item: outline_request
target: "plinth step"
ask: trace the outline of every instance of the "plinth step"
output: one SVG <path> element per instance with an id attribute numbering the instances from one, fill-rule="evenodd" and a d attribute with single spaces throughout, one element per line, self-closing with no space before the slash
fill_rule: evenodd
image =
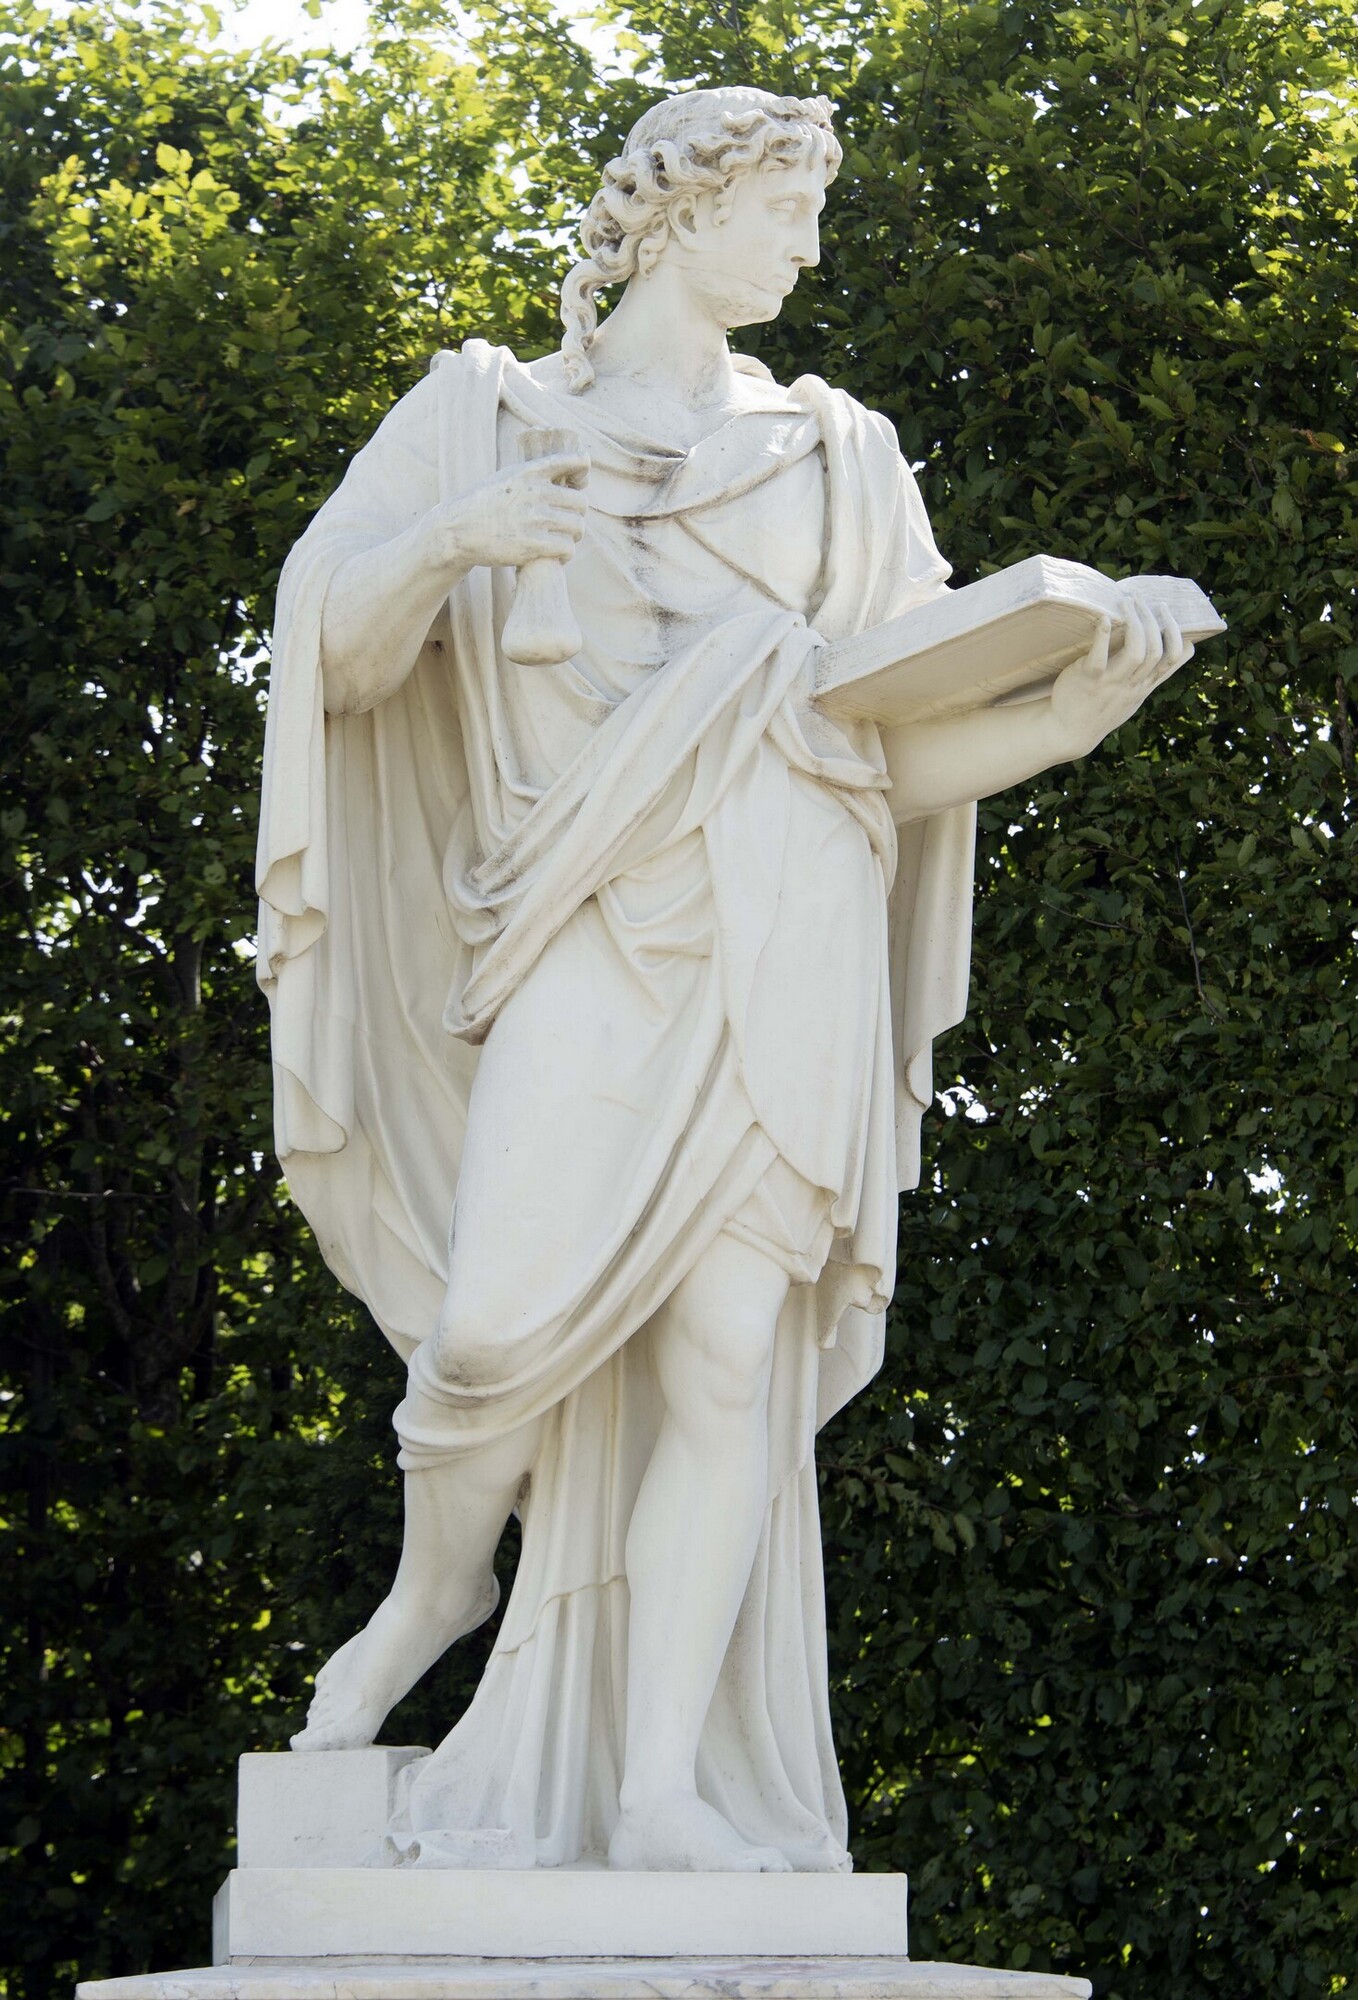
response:
<path id="1" fill-rule="evenodd" d="M 901 1875 L 636 1873 L 593 1870 L 253 1868 L 233 1870 L 214 1903 L 214 1959 L 219 1963 L 259 1958 L 326 1958 L 334 1955 L 529 1959 L 632 1958 L 723 1955 L 827 1958 L 840 1955 L 904 1958 L 907 1949 L 907 1879 Z"/>
<path id="2" fill-rule="evenodd" d="M 77 1987 L 77 2000 L 1087 2000 L 1092 1988 L 1085 1979 L 888 1958 L 840 1956 L 822 1959 L 726 1958 L 703 1957 L 636 1960 L 455 1959 L 343 1957 L 308 1962 L 277 1958 L 185 1971 L 88 1982 Z"/>

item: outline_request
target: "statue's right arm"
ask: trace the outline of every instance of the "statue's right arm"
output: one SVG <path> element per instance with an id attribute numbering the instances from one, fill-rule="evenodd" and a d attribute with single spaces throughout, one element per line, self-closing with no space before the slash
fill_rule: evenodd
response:
<path id="1" fill-rule="evenodd" d="M 439 509 L 432 509 L 403 534 L 349 557 L 336 571 L 326 594 L 322 618 L 322 661 L 325 709 L 332 714 L 355 713 L 370 708 L 395 691 L 410 673 L 444 599 L 471 567 L 453 534 L 440 532 Z"/>
<path id="2" fill-rule="evenodd" d="M 538 460 L 497 474 L 462 495 L 427 508 L 412 525 L 349 556 L 336 569 L 326 593 L 322 615 L 321 645 L 325 708 L 331 714 L 361 713 L 394 692 L 409 674 L 449 592 L 477 565 L 516 567 L 540 557 L 569 558 L 584 529 L 586 458 L 565 455 Z"/>

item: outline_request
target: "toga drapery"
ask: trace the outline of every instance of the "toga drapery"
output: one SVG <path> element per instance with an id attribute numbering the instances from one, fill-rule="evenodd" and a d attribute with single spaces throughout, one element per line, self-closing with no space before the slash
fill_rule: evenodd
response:
<path id="1" fill-rule="evenodd" d="M 829 1728 L 813 1433 L 876 1370 L 894 1271 L 897 1189 L 917 1180 L 919 1119 L 931 1096 L 930 1045 L 966 1008 L 974 808 L 914 819 L 889 785 L 875 728 L 831 724 L 809 701 L 816 649 L 940 591 L 948 573 L 889 425 L 813 377 L 782 390 L 750 363 L 752 404 L 685 453 L 637 434 L 566 391 L 556 362 L 525 369 L 508 352 L 470 341 L 395 408 L 291 554 L 280 587 L 260 838 L 261 979 L 272 1005 L 278 1155 L 329 1262 L 412 1366 L 396 1425 L 412 1470 L 546 1416 L 525 1505 L 522 1561 L 491 1662 L 471 1708 L 414 1780 L 393 1846 L 425 1864 L 573 1865 L 603 1856 L 616 1814 L 625 1700 L 625 1531 L 659 1420 L 646 1323 L 720 1230 L 760 1246 L 793 1280 L 777 1337 L 770 1405 L 770 1490 L 760 1552 L 701 1742 L 698 1788 L 744 1836 L 806 1867 L 847 1866 L 844 1806 Z M 576 429 L 592 459 L 586 536 L 567 573 L 583 651 L 555 669 L 515 666 L 498 647 L 513 578 L 480 568 L 455 587 L 400 689 L 364 713 L 325 715 L 321 679 L 322 604 L 336 569 L 515 460 L 523 427 Z M 457 1361 L 440 1376 L 426 1339 L 442 1315 Z"/>

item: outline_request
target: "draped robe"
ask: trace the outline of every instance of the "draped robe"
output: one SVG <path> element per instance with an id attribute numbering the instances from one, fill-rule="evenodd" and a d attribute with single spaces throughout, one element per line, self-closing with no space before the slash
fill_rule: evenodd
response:
<path id="1" fill-rule="evenodd" d="M 817 646 L 883 620 L 942 589 L 948 573 L 889 425 L 814 378 L 752 385 L 752 404 L 685 453 L 642 436 L 564 390 L 559 361 L 525 369 L 504 351 L 471 341 L 396 407 L 292 553 L 280 589 L 260 842 L 261 980 L 272 1002 L 277 1150 L 329 1263 L 411 1364 L 397 1422 L 406 1469 L 435 1465 L 541 1417 L 543 1434 L 523 1503 L 523 1555 L 491 1661 L 471 1708 L 415 1777 L 392 1833 L 392 1853 L 427 1865 L 575 1865 L 602 1857 L 616 1816 L 626 1692 L 625 1532 L 660 1419 L 648 1322 L 722 1230 L 762 1249 L 792 1281 L 774 1345 L 767 1500 L 758 1556 L 699 1747 L 698 1789 L 748 1840 L 781 1848 L 798 1867 L 848 1867 L 844 1805 L 829 1730 L 814 1434 L 878 1367 L 895 1259 L 896 1190 L 918 1179 L 918 1121 L 931 1096 L 930 1042 L 965 1012 L 974 808 L 911 819 L 908 800 L 893 799 L 875 727 L 831 724 L 810 701 Z M 324 714 L 320 619 L 335 570 L 514 460 L 525 425 L 577 429 L 591 458 L 587 533 L 567 572 L 584 647 L 560 667 L 516 666 L 499 646 L 513 578 L 480 568 L 455 587 L 402 685 L 364 713 Z M 441 1319 L 448 1363 L 440 1373 L 427 1337 Z"/>

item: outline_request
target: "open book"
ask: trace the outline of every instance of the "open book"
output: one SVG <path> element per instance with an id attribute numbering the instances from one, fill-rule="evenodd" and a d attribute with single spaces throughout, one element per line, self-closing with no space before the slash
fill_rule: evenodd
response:
<path id="1" fill-rule="evenodd" d="M 1084 565 L 1039 554 L 932 600 L 851 638 L 825 645 L 816 664 L 816 701 L 830 715 L 844 719 L 870 719 L 889 726 L 979 707 L 1040 698 L 1059 672 L 1091 648 L 1101 617 L 1113 620 L 1112 648 L 1121 642 L 1121 607 L 1127 596 L 1164 605 L 1188 639 L 1196 643 L 1227 629 L 1198 584 L 1170 576 L 1142 576 L 1117 582 Z"/>

